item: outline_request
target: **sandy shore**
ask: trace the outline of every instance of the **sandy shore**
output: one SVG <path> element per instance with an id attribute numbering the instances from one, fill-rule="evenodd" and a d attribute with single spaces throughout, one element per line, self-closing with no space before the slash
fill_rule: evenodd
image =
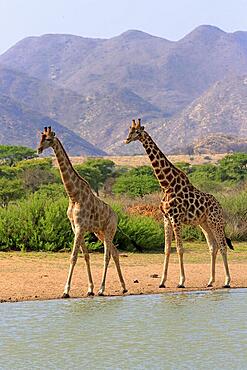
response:
<path id="1" fill-rule="evenodd" d="M 61 298 L 68 271 L 69 263 L 69 254 L 65 253 L 50 254 L 48 253 L 6 253 L 2 252 L 0 255 L 0 302 L 10 302 L 32 300 L 41 300 Z M 149 294 L 182 291 L 176 287 L 179 276 L 179 270 L 176 255 L 172 256 L 169 268 L 169 275 L 165 289 L 159 289 L 159 284 L 163 263 L 163 254 L 130 254 L 120 253 L 120 260 L 122 269 L 128 290 L 128 294 Z M 186 287 L 183 291 L 201 290 L 213 288 L 205 288 L 209 277 L 209 256 L 207 256 L 207 263 L 190 262 L 190 257 L 185 265 L 186 278 Z M 85 297 L 87 290 L 87 278 L 84 260 L 80 255 L 76 266 L 74 272 L 70 294 L 71 297 Z M 232 279 L 231 288 L 247 287 L 247 260 L 232 260 L 232 262 L 230 257 L 230 268 Z M 121 289 L 115 267 L 112 260 L 109 266 L 107 278 L 105 295 L 122 295 Z M 90 254 L 93 277 L 95 286 L 95 294 L 99 288 L 103 265 L 103 254 Z M 224 282 L 224 273 L 223 266 L 220 256 L 217 261 L 216 274 L 216 282 L 214 288 L 219 289 Z"/>

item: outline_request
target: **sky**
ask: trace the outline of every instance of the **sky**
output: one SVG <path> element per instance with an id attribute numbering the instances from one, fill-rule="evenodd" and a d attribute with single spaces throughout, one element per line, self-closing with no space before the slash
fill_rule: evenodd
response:
<path id="1" fill-rule="evenodd" d="M 20 40 L 29 36 L 37 36 L 49 33 L 63 33 L 95 38 L 108 38 L 116 36 L 130 29 L 136 29 L 171 40 L 178 40 L 198 26 L 204 24 L 214 25 L 228 32 L 233 32 L 238 30 L 247 31 L 247 0 L 0 0 L 0 55 Z"/>

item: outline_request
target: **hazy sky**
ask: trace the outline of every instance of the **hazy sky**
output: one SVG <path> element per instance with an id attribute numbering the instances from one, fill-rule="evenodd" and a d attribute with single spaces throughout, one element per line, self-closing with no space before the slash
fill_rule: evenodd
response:
<path id="1" fill-rule="evenodd" d="M 48 33 L 66 33 L 88 37 L 108 38 L 119 34 L 129 29 L 137 29 L 172 40 L 178 40 L 197 26 L 203 24 L 209 24 L 214 25 L 228 32 L 239 30 L 247 30 L 247 0 L 0 0 L 0 54 L 20 40 L 28 36 L 35 36 Z"/>

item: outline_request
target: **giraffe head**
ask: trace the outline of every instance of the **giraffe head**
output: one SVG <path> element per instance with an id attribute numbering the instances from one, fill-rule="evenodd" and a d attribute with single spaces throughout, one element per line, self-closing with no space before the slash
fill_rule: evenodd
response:
<path id="1" fill-rule="evenodd" d="M 51 129 L 51 127 L 44 127 L 44 131 L 41 134 L 41 138 L 39 146 L 37 150 L 38 152 L 38 154 L 40 154 L 46 149 L 53 146 L 54 142 L 55 132 L 54 133 Z"/>
<path id="2" fill-rule="evenodd" d="M 143 135 L 144 130 L 144 126 L 141 126 L 141 119 L 138 119 L 138 120 L 137 124 L 133 118 L 132 123 L 132 124 L 129 129 L 129 133 L 127 138 L 125 141 L 126 145 L 127 144 L 133 141 L 140 140 L 140 139 Z"/>

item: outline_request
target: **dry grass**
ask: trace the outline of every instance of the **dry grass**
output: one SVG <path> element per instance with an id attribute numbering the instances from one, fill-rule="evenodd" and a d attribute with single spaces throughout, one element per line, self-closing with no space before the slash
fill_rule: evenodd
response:
<path id="1" fill-rule="evenodd" d="M 186 155 L 173 155 L 167 157 L 172 163 L 181 162 L 185 162 L 190 163 L 196 165 L 196 164 L 211 163 L 215 163 L 227 155 L 227 154 L 215 154 L 205 155 L 207 154 L 199 155 L 192 155 L 194 156 Z M 117 166 L 126 167 L 136 167 L 144 165 L 150 165 L 149 159 L 147 155 L 138 155 L 134 156 L 110 156 L 100 157 L 100 158 L 112 160 Z M 89 157 L 83 156 L 78 157 L 70 157 L 73 165 L 82 163 L 86 161 Z M 58 165 L 54 157 L 53 163 L 56 167 Z"/>

